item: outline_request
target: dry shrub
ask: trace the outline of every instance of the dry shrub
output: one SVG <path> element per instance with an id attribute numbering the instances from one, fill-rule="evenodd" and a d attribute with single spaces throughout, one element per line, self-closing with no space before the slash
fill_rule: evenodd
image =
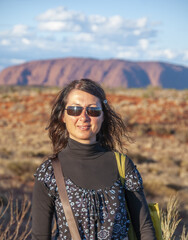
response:
<path id="1" fill-rule="evenodd" d="M 134 163 L 139 164 L 149 163 L 147 164 L 151 163 L 155 163 L 156 161 L 151 158 L 149 158 L 139 153 L 134 153 L 136 154 L 130 153 L 129 156 L 134 162 Z"/>
<path id="2" fill-rule="evenodd" d="M 50 152 L 41 151 L 37 152 L 27 151 L 23 151 L 22 154 L 24 157 L 40 158 L 44 158 L 43 159 L 50 154 L 48 153 Z"/>
<path id="3" fill-rule="evenodd" d="M 136 132 L 137 136 L 141 136 L 139 137 L 147 135 L 152 129 L 151 130 L 151 125 L 149 124 L 133 124 L 132 127 L 134 130 L 132 131 Z"/>
<path id="4" fill-rule="evenodd" d="M 10 195 L 7 201 L 7 205 L 2 203 L 7 200 L 1 197 L 0 202 L 0 239 L 7 240 L 26 240 L 31 239 L 31 202 L 25 195 L 20 205 L 18 199 L 14 200 L 12 195 Z M 177 196 L 172 196 L 167 204 L 167 211 L 161 211 L 161 226 L 162 230 L 163 240 L 175 240 L 175 232 L 180 221 L 178 212 L 179 204 Z M 188 233 L 184 225 L 181 236 L 177 239 L 184 240 L 188 240 Z M 55 219 L 53 219 L 52 236 L 53 237 L 55 236 L 56 228 L 56 224 Z"/>
<path id="5" fill-rule="evenodd" d="M 186 234 L 186 229 L 184 225 L 183 228 L 183 232 L 182 230 L 181 240 L 188 240 L 188 231 Z"/>
<path id="6" fill-rule="evenodd" d="M 178 131 L 175 136 L 180 142 L 181 143 L 188 143 L 188 131 Z"/>
<path id="7" fill-rule="evenodd" d="M 16 161 L 18 162 L 14 161 L 16 162 L 12 162 L 7 165 L 8 169 L 12 171 L 14 175 L 21 177 L 24 180 L 33 180 L 33 175 L 36 170 L 38 165 L 35 163 L 26 161 L 22 162 Z"/>
<path id="8" fill-rule="evenodd" d="M 8 149 L 4 147 L 0 149 L 0 158 L 7 159 L 11 158 L 13 155 L 13 151 L 8 150 Z"/>
<path id="9" fill-rule="evenodd" d="M 13 199 L 13 195 L 11 193 L 8 198 L 7 198 L 3 196 L 0 198 L 0 240 L 30 240 L 31 238 L 31 230 L 32 232 L 31 223 L 31 202 L 26 195 L 24 195 L 22 200 L 18 201 L 18 199 Z M 52 228 L 52 239 L 54 239 L 56 232 L 57 227 L 56 224 L 55 216 L 53 217 Z"/>
<path id="10" fill-rule="evenodd" d="M 30 239 L 31 237 L 31 203 L 27 197 L 25 195 L 21 202 L 17 200 L 19 199 L 14 200 L 12 195 L 10 195 L 5 206 L 4 202 L 3 197 L 1 197 L 0 202 L 0 239 L 7 240 L 23 240 Z"/>
<path id="11" fill-rule="evenodd" d="M 167 209 L 165 213 L 165 211 L 161 211 L 161 226 L 163 238 L 163 240 L 174 240 L 176 239 L 175 232 L 181 220 L 179 217 L 179 214 L 178 209 L 180 204 L 179 203 L 177 196 L 176 195 L 171 197 L 167 204 Z M 179 239 L 184 240 L 188 240 L 188 233 L 186 233 L 186 230 L 184 225 L 182 233 Z"/>

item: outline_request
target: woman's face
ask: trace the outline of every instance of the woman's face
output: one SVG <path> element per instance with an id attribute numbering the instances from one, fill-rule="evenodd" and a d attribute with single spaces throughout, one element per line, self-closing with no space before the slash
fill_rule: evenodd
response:
<path id="1" fill-rule="evenodd" d="M 88 144 L 95 143 L 96 141 L 96 136 L 97 134 L 100 130 L 103 120 L 103 112 L 101 112 L 101 115 L 97 117 L 93 117 L 88 115 L 86 111 L 86 107 L 101 107 L 102 110 L 102 107 L 99 98 L 86 92 L 80 90 L 74 89 L 69 94 L 67 100 L 66 108 L 69 106 L 77 106 L 84 107 L 84 108 L 79 116 L 74 116 L 68 115 L 67 110 L 64 111 L 62 118 L 63 122 L 66 124 L 66 128 L 69 133 L 69 137 L 81 143 Z"/>

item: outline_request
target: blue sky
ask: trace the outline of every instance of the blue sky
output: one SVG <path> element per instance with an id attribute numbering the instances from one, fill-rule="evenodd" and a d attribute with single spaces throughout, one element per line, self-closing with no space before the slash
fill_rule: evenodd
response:
<path id="1" fill-rule="evenodd" d="M 6 67 L 34 60 L 48 59 L 70 57 L 89 57 L 99 59 L 107 59 L 111 58 L 138 61 L 161 61 L 181 65 L 188 66 L 188 0 L 160 0 L 156 1 L 146 0 L 117 0 L 113 1 L 105 0 L 97 0 L 93 1 L 83 0 L 76 1 L 70 0 L 0 0 L 0 70 Z"/>

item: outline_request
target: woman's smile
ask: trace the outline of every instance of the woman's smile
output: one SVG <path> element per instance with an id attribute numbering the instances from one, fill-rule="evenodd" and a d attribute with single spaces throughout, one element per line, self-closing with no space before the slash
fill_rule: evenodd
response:
<path id="1" fill-rule="evenodd" d="M 91 129 L 90 128 L 90 126 L 78 126 L 79 129 L 83 131 Z"/>

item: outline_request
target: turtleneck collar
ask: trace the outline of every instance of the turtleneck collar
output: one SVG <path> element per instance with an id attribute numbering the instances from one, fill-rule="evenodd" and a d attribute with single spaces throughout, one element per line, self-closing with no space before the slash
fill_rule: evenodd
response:
<path id="1" fill-rule="evenodd" d="M 92 144 L 84 144 L 76 141 L 70 138 L 68 140 L 67 148 L 66 146 L 65 150 L 70 152 L 72 154 L 70 155 L 75 155 L 77 157 L 87 158 L 89 159 L 97 157 L 107 151 L 97 142 Z"/>

